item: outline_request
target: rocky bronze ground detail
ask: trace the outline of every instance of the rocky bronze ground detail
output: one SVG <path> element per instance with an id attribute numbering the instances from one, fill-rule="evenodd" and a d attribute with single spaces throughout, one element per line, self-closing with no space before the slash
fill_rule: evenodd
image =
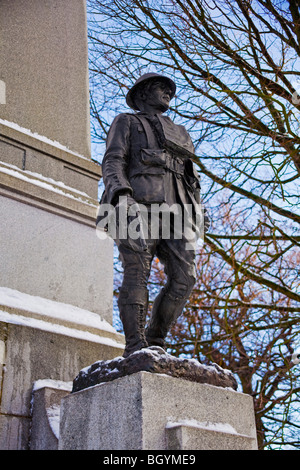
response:
<path id="1" fill-rule="evenodd" d="M 135 352 L 126 358 L 120 357 L 111 360 L 103 361 L 98 361 L 86 368 L 81 370 L 73 382 L 73 386 L 72 393 L 106 382 L 142 371 L 153 373 L 163 374 L 195 382 L 208 384 L 225 388 L 229 387 L 237 391 L 237 383 L 235 378 L 231 371 L 222 368 L 216 364 L 204 365 L 194 359 L 184 359 L 175 357 L 169 354 L 159 347 L 153 346 Z"/>

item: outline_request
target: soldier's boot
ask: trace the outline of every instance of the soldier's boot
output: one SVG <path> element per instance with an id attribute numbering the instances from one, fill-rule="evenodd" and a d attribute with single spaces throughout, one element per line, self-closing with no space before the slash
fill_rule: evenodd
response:
<path id="1" fill-rule="evenodd" d="M 145 336 L 145 325 L 147 309 L 147 292 L 138 292 L 134 289 L 130 292 L 123 289 L 120 294 L 119 301 L 119 310 L 120 316 L 123 326 L 125 338 L 125 350 L 123 354 L 124 359 L 132 353 L 148 346 Z M 137 294 L 135 300 L 133 294 Z M 132 303 L 134 301 L 137 303 Z"/>
<path id="2" fill-rule="evenodd" d="M 176 321 L 180 315 L 188 299 L 189 298 L 173 298 L 167 293 L 165 289 L 162 290 L 155 300 L 153 305 L 151 317 L 146 332 L 146 339 L 149 346 L 161 346 L 164 350 L 166 346 L 165 339 L 171 327 Z"/>
<path id="3" fill-rule="evenodd" d="M 146 315 L 142 306 L 137 304 L 123 306 L 120 312 L 120 317 L 122 322 L 126 341 L 125 350 L 123 354 L 124 358 L 128 357 L 132 353 L 148 346 L 145 336 L 145 319 Z"/>

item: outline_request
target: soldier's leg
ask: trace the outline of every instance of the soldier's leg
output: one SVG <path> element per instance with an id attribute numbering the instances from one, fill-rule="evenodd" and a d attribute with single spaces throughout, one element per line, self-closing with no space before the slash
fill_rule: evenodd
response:
<path id="1" fill-rule="evenodd" d="M 157 249 L 157 254 L 160 260 L 164 265 L 167 278 L 167 282 L 165 287 L 161 291 L 155 300 L 153 306 L 150 321 L 146 331 L 146 338 L 149 346 L 154 345 L 165 346 L 165 338 L 172 325 L 179 317 L 189 297 L 195 283 L 195 250 L 186 250 L 186 240 L 162 240 Z"/>
<path id="2" fill-rule="evenodd" d="M 123 356 L 127 357 L 133 352 L 148 346 L 145 337 L 145 323 L 148 304 L 148 295 L 147 284 L 150 272 L 151 263 L 153 256 L 148 252 L 140 252 L 132 250 L 125 244 L 119 243 L 119 249 L 120 257 L 123 266 L 124 272 L 122 285 L 120 291 L 118 302 L 120 316 L 123 326 L 126 343 L 125 350 Z"/>

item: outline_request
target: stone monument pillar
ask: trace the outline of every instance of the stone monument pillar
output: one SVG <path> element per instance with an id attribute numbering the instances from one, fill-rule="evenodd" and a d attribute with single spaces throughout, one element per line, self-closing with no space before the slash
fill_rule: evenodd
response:
<path id="1" fill-rule="evenodd" d="M 46 137 L 63 145 L 85 157 L 90 159 L 89 82 L 87 60 L 88 55 L 86 15 L 86 2 L 82 0 L 17 0 L 2 0 L 0 17 L 1 35 L 0 78 L 6 85 L 6 106 L 1 106 L 1 118 Z"/>
<path id="2" fill-rule="evenodd" d="M 101 177 L 101 166 L 91 159 L 90 136 L 86 4 L 85 0 L 2 0 L 1 4 L 0 27 L 0 213 L 1 217 L 0 324 L 0 449 L 28 449 L 31 423 L 31 404 L 33 384 L 40 380 L 71 381 L 80 369 L 100 358 L 107 359 L 123 354 L 123 337 L 112 328 L 113 266 L 113 243 L 109 240 L 98 240 L 95 228 L 98 182 Z"/>

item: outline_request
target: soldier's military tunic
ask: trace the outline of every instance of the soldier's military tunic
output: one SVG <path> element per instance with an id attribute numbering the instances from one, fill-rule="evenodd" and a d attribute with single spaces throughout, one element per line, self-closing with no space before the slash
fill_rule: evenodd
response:
<path id="1" fill-rule="evenodd" d="M 101 202 L 117 204 L 119 194 L 130 194 L 136 202 L 148 206 L 165 203 L 170 206 L 176 203 L 183 207 L 187 203 L 196 210 L 200 200 L 200 189 L 199 178 L 193 166 L 192 159 L 194 148 L 189 135 L 184 127 L 174 124 L 172 120 L 166 116 L 141 113 L 131 114 L 125 113 L 117 116 L 112 123 L 107 139 L 107 145 L 102 167 L 105 191 Z M 184 235 L 180 240 L 171 238 L 146 239 L 147 250 L 132 249 L 127 240 L 116 240 L 124 270 L 123 284 L 120 290 L 119 301 L 120 317 L 126 305 L 139 305 L 141 309 L 147 309 L 148 295 L 147 284 L 153 257 L 157 256 L 164 265 L 167 276 L 167 283 L 155 301 L 153 309 L 154 314 L 148 329 L 148 336 L 153 338 L 153 344 L 162 344 L 160 340 L 170 326 L 170 322 L 176 320 L 190 294 L 195 282 L 195 250 L 187 247 L 187 241 Z"/>

